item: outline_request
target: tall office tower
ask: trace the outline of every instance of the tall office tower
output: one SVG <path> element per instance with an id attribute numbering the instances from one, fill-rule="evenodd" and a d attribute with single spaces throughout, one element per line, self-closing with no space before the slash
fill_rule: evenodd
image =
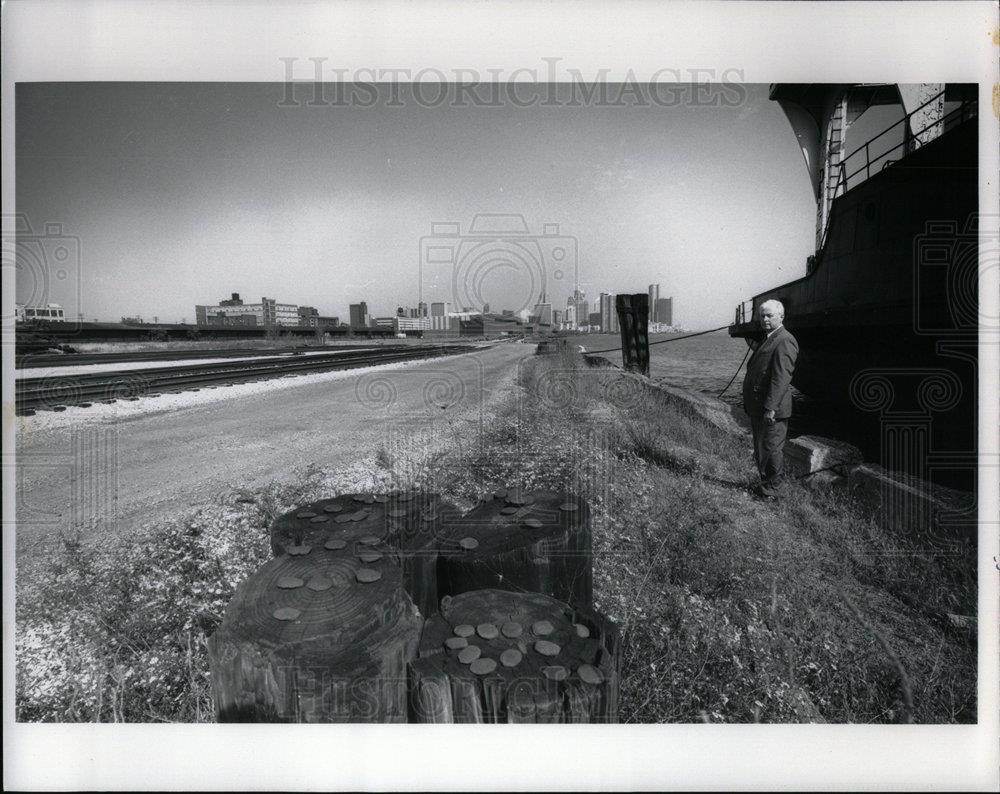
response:
<path id="1" fill-rule="evenodd" d="M 648 304 L 650 316 L 649 319 L 655 321 L 654 314 L 654 309 L 660 296 L 660 284 L 650 284 L 648 287 Z"/>
<path id="2" fill-rule="evenodd" d="M 575 320 L 573 321 L 575 325 L 584 325 L 588 324 L 588 304 L 585 298 L 585 292 L 578 289 L 574 289 L 573 295 L 567 299 L 567 305 L 573 307 Z"/>
<path id="3" fill-rule="evenodd" d="M 350 326 L 353 328 L 367 328 L 369 324 L 369 317 L 367 303 L 363 301 L 357 304 L 350 304 L 349 310 L 350 312 Z"/>
<path id="4" fill-rule="evenodd" d="M 428 308 L 427 303 L 423 301 L 419 301 L 417 309 L 417 317 L 428 317 Z"/>
<path id="5" fill-rule="evenodd" d="M 616 295 L 611 293 L 600 293 L 601 328 L 603 333 L 619 333 L 619 328 L 618 318 L 615 306 L 615 299 Z"/>
<path id="6" fill-rule="evenodd" d="M 672 298 L 661 298 L 656 301 L 654 315 L 651 319 L 655 322 L 662 323 L 668 325 L 672 325 Z"/>

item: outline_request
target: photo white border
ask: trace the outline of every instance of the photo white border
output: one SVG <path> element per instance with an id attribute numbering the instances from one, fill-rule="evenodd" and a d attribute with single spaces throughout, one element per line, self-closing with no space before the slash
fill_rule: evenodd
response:
<path id="1" fill-rule="evenodd" d="M 672 2 L 667 4 L 584 2 L 273 2 L 81 0 L 6 0 L 2 10 L 2 213 L 14 213 L 14 84 L 23 81 L 282 81 L 281 57 L 325 57 L 338 67 L 501 68 L 506 75 L 526 66 L 542 69 L 542 56 L 562 57 L 560 68 L 591 74 L 607 67 L 609 82 L 666 68 L 744 69 L 744 82 L 975 82 L 980 84 L 980 212 L 997 228 L 1000 161 L 997 117 L 998 25 L 996 2 Z M 515 729 L 484 726 L 142 726 L 13 724 L 13 504 L 13 471 L 5 466 L 3 512 L 4 784 L 13 789 L 143 788 L 262 789 L 630 789 L 887 788 L 996 790 L 1000 782 L 998 740 L 998 504 L 998 349 L 996 335 L 981 346 L 980 452 L 982 468 L 980 511 L 979 718 L 978 726 L 520 726 Z M 999 274 L 994 269 L 982 277 L 979 294 L 984 315 L 998 317 Z M 5 395 L 3 449 L 5 461 L 13 451 L 13 410 Z M 15 294 L 10 271 L 3 270 L 3 315 L 11 316 Z M 13 394 L 13 357 L 4 349 L 3 394 Z"/>

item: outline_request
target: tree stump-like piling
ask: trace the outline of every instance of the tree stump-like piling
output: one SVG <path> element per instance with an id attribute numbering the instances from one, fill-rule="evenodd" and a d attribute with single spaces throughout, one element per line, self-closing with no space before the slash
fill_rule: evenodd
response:
<path id="1" fill-rule="evenodd" d="M 473 591 L 442 600 L 441 611 L 425 622 L 417 657 L 410 665 L 410 721 L 426 723 L 617 722 L 620 679 L 620 638 L 615 624 L 591 610 L 575 608 L 544 595 L 493 590 Z"/>
<path id="2" fill-rule="evenodd" d="M 302 545 L 321 546 L 329 540 L 339 538 L 353 542 L 362 537 L 376 537 L 388 545 L 394 561 L 402 566 L 404 586 L 424 617 L 437 610 L 438 601 L 436 564 L 437 558 L 437 538 L 458 521 L 462 513 L 458 507 L 442 499 L 436 493 L 420 492 L 395 492 L 388 494 L 353 493 L 314 502 L 288 512 L 275 519 L 270 528 L 271 546 L 275 555 L 285 554 L 289 548 Z"/>
<path id="3" fill-rule="evenodd" d="M 209 641 L 212 686 L 219 722 L 404 722 L 407 716 L 406 667 L 415 654 L 423 621 L 404 588 L 402 570 L 391 562 L 389 547 L 365 538 L 345 541 L 341 538 L 325 543 L 295 544 L 240 585 L 227 609 L 221 626 Z"/>
<path id="4" fill-rule="evenodd" d="M 306 544 L 322 546 L 328 534 L 344 529 L 364 531 L 382 537 L 386 537 L 386 515 L 385 506 L 389 496 L 372 494 L 347 494 L 340 496 L 321 500 L 295 508 L 277 517 L 270 526 L 270 538 L 272 550 L 276 557 L 285 554 L 288 547 Z"/>
<path id="5" fill-rule="evenodd" d="M 493 588 L 542 593 L 583 608 L 591 608 L 593 599 L 592 544 L 589 509 L 584 499 L 558 492 L 541 490 L 528 492 L 512 489 L 497 491 L 491 500 L 480 504 L 455 523 L 442 528 L 444 534 L 439 540 L 438 593 L 440 597 L 476 590 Z"/>

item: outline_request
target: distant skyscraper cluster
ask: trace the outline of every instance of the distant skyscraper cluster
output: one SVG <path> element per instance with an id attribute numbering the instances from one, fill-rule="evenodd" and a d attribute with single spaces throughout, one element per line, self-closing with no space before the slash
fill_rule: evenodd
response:
<path id="1" fill-rule="evenodd" d="M 569 327 L 591 330 L 598 330 L 604 333 L 619 333 L 620 329 L 615 304 L 617 293 L 601 292 L 593 307 L 596 311 L 589 311 L 589 306 L 585 298 L 585 293 L 575 290 L 573 295 L 567 299 L 566 324 L 573 323 Z M 660 283 L 648 284 L 649 315 L 648 319 L 650 332 L 660 332 L 669 330 L 673 325 L 673 297 L 661 297 Z"/>
<path id="2" fill-rule="evenodd" d="M 469 307 L 454 307 L 448 301 L 426 302 L 420 300 L 416 306 L 397 306 L 394 314 L 384 317 L 373 317 L 366 301 L 349 304 L 349 328 L 357 332 L 372 330 L 452 335 L 480 333 L 545 333 L 554 331 L 619 332 L 619 323 L 615 305 L 616 293 L 601 292 L 591 306 L 584 291 L 575 288 L 562 308 L 551 303 L 543 289 L 532 309 L 490 311 L 488 302 L 479 309 Z M 338 317 L 323 317 L 315 307 L 281 303 L 272 298 L 262 298 L 259 303 L 246 304 L 237 292 L 215 305 L 195 306 L 196 324 L 203 326 L 277 327 L 282 326 L 341 327 Z M 666 330 L 673 322 L 672 298 L 661 298 L 659 283 L 648 286 L 650 331 Z"/>

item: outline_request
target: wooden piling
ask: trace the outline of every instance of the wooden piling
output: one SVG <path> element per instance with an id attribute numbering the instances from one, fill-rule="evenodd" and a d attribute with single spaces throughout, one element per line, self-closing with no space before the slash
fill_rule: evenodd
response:
<path id="1" fill-rule="evenodd" d="M 289 548 L 303 544 L 322 546 L 325 542 L 339 538 L 352 542 L 365 537 L 375 537 L 387 545 L 393 561 L 402 566 L 404 586 L 423 616 L 433 613 L 438 605 L 436 564 L 438 538 L 445 533 L 444 529 L 458 522 L 462 512 L 456 506 L 433 493 L 415 491 L 384 494 L 352 493 L 311 503 L 288 512 L 275 519 L 270 529 L 272 551 L 277 555 L 285 554 Z"/>
<path id="2" fill-rule="evenodd" d="M 583 498 L 553 491 L 539 490 L 528 492 L 513 489 L 499 491 L 454 523 L 443 526 L 439 544 L 437 589 L 439 597 L 488 588 L 538 592 L 586 609 L 592 607 L 592 544 L 589 509 Z"/>
<path id="3" fill-rule="evenodd" d="M 592 610 L 574 608 L 548 596 L 491 589 L 464 593 L 442 601 L 441 611 L 425 622 L 417 658 L 410 665 L 410 721 L 427 723 L 617 722 L 621 657 L 619 633 L 613 623 Z"/>
<path id="4" fill-rule="evenodd" d="M 402 569 L 391 561 L 389 547 L 364 535 L 319 543 L 311 537 L 291 546 L 239 586 L 218 631 L 208 640 L 212 685 L 219 722 L 401 722 L 406 720 L 406 669 L 415 654 L 423 621 L 404 587 Z"/>

